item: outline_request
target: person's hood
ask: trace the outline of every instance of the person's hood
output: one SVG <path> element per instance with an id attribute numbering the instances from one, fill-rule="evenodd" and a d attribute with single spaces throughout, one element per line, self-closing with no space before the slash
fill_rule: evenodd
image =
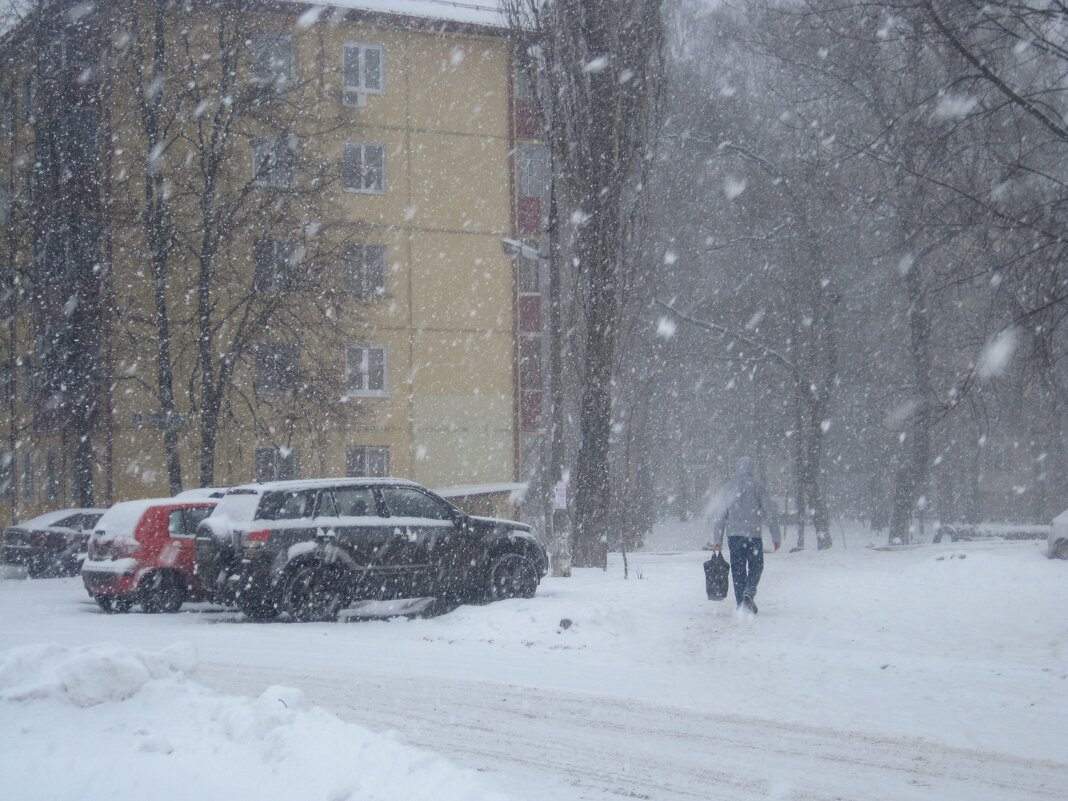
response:
<path id="1" fill-rule="evenodd" d="M 742 475 L 753 476 L 755 467 L 753 458 L 748 456 L 744 456 L 738 461 L 737 473 L 740 477 Z"/>

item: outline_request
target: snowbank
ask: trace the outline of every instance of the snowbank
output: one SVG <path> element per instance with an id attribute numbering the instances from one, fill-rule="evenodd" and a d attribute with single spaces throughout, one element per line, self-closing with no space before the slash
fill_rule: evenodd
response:
<path id="1" fill-rule="evenodd" d="M 186 801 L 190 798 L 255 798 L 259 801 L 387 801 L 451 801 L 503 801 L 506 797 L 487 788 L 482 778 L 445 760 L 341 720 L 319 708 L 309 706 L 300 690 L 272 685 L 256 699 L 219 695 L 190 678 L 198 663 L 194 647 L 180 643 L 153 654 L 110 644 L 77 648 L 46 644 L 19 647 L 0 654 L 0 774 L 5 777 L 5 796 L 23 801 L 98 798 L 116 801 Z"/>

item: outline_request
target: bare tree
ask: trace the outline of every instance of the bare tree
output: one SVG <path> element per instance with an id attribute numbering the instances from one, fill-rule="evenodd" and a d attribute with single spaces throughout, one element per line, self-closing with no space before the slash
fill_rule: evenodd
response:
<path id="1" fill-rule="evenodd" d="M 354 230 L 332 217 L 329 197 L 341 184 L 341 162 L 321 151 L 322 138 L 342 127 L 320 58 L 297 74 L 293 38 L 310 26 L 291 13 L 265 18 L 252 0 L 196 8 L 192 18 L 166 0 L 155 0 L 153 17 L 122 31 L 113 69 L 133 90 L 144 161 L 144 197 L 140 212 L 152 274 L 155 315 L 151 321 L 157 353 L 157 377 L 151 389 L 159 401 L 171 492 L 182 486 L 179 430 L 190 416 L 198 429 L 198 481 L 203 486 L 214 484 L 218 438 L 224 419 L 252 418 L 265 440 L 290 439 L 295 425 L 311 426 L 318 415 L 303 412 L 330 409 L 340 418 L 355 407 L 340 402 L 338 355 L 344 353 L 342 321 L 352 328 L 351 309 L 373 294 L 374 288 L 347 287 L 342 267 Z M 264 346 L 267 341 L 300 343 L 299 357 L 289 353 L 268 371 L 282 372 L 284 389 L 259 387 L 257 395 L 237 390 L 235 378 L 264 370 Z M 187 416 L 180 415 L 174 365 L 177 358 L 194 366 L 187 374 Z M 196 331 L 192 341 L 174 331 Z"/>
<path id="2" fill-rule="evenodd" d="M 612 367 L 615 356 L 625 249 L 624 233 L 643 188 L 659 113 L 664 73 L 662 67 L 663 30 L 661 0 L 508 0 L 506 6 L 513 27 L 530 45 L 520 53 L 520 61 L 531 76 L 545 125 L 546 139 L 554 155 L 569 218 L 576 227 L 573 246 L 574 286 L 581 303 L 581 364 L 580 445 L 572 477 L 575 489 L 575 521 L 572 552 L 575 566 L 606 566 L 611 499 L 609 456 L 612 415 Z"/>

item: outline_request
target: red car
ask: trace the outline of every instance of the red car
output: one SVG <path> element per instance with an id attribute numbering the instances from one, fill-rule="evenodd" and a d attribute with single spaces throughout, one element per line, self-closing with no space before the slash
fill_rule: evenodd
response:
<path id="1" fill-rule="evenodd" d="M 114 505 L 103 514 L 89 539 L 88 556 L 82 567 L 82 578 L 88 592 L 105 612 L 128 612 L 136 602 L 146 612 L 176 612 L 186 600 L 196 599 L 201 595 L 194 574 L 195 552 L 195 534 L 198 524 L 210 515 L 217 502 L 213 500 L 184 500 L 166 498 L 123 502 Z"/>

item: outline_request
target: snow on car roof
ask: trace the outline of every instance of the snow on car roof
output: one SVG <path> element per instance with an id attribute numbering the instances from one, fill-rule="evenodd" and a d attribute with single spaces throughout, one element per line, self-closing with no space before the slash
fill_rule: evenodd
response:
<path id="1" fill-rule="evenodd" d="M 104 532 L 109 539 L 129 539 L 133 537 L 134 530 L 146 510 L 159 506 L 179 506 L 217 504 L 214 500 L 165 498 L 140 499 L 127 501 L 117 503 L 104 512 L 94 529 L 97 533 Z"/>
<path id="2" fill-rule="evenodd" d="M 16 524 L 16 527 L 39 528 L 47 527 L 64 518 L 72 515 L 82 513 L 86 514 L 103 513 L 104 509 L 78 508 L 72 508 L 48 512 L 28 520 Z"/>
<path id="3" fill-rule="evenodd" d="M 342 484 L 387 485 L 422 486 L 415 482 L 405 479 L 389 477 L 337 477 L 331 478 L 303 479 L 255 483 L 251 483 L 230 488 L 226 494 L 246 494 L 252 491 L 259 493 L 269 491 L 293 491 L 307 489 L 315 489 Z"/>

